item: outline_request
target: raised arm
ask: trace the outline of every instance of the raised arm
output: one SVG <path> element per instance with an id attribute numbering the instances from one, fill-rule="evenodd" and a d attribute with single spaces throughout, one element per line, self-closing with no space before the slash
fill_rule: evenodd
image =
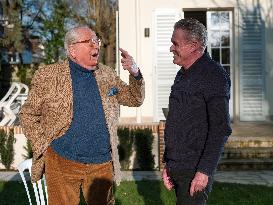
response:
<path id="1" fill-rule="evenodd" d="M 119 104 L 132 107 L 137 107 L 141 105 L 143 103 L 145 95 L 145 85 L 143 77 L 132 56 L 130 56 L 126 50 L 120 48 L 122 58 L 121 61 L 124 70 L 128 70 L 130 74 L 129 79 L 129 85 L 124 82 L 117 76 L 115 76 L 115 82 L 117 87 L 119 91 L 117 97 Z"/>

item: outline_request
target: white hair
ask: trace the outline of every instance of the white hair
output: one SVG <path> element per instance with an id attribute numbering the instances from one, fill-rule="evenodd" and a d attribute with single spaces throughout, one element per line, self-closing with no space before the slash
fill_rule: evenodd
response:
<path id="1" fill-rule="evenodd" d="M 69 52 L 69 46 L 74 43 L 79 39 L 80 34 L 79 30 L 83 29 L 87 29 L 91 31 L 93 31 L 87 26 L 77 26 L 79 27 L 75 27 L 69 30 L 65 35 L 64 46 L 66 53 L 66 54 L 68 57 L 70 53 Z"/>

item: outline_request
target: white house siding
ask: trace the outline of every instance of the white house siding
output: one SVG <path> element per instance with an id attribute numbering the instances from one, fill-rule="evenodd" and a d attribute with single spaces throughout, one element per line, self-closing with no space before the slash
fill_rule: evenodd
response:
<path id="1" fill-rule="evenodd" d="M 147 1 L 141 0 L 119 0 L 119 38 L 120 46 L 128 49 L 132 53 L 141 69 L 143 75 L 145 79 L 145 99 L 144 103 L 141 107 L 141 118 L 143 122 L 154 121 L 154 89 L 155 91 L 154 84 L 154 38 L 154 20 L 153 16 L 156 8 L 162 8 L 173 9 L 182 8 L 181 1 L 172 0 L 168 1 L 160 0 Z M 135 121 L 136 117 L 136 109 L 134 108 L 121 107 L 121 121 L 124 122 Z M 120 67 L 121 78 L 128 81 L 128 74 Z M 144 37 L 144 29 L 149 27 L 150 31 L 150 36 L 147 38 Z M 139 30 L 135 31 L 138 26 Z M 139 37 L 137 39 L 135 34 Z"/>
<path id="2" fill-rule="evenodd" d="M 215 10 L 229 10 L 233 12 L 233 50 L 232 54 L 233 64 L 233 81 L 234 101 L 233 112 L 235 120 L 240 120 L 240 91 L 242 84 L 240 84 L 240 60 L 241 50 L 239 39 L 241 29 L 239 26 L 241 22 L 240 16 L 241 8 L 248 8 L 252 9 L 257 8 L 260 10 L 262 19 L 265 23 L 264 38 L 264 56 L 263 64 L 264 86 L 262 91 L 264 96 L 263 106 L 264 120 L 268 120 L 273 118 L 273 94 L 272 90 L 273 86 L 273 11 L 273 5 L 272 0 L 255 1 L 251 0 L 206 0 L 202 1 L 160 0 L 119 0 L 119 40 L 120 46 L 128 50 L 136 60 L 142 72 L 146 82 L 146 95 L 144 103 L 138 112 L 133 108 L 121 107 L 121 121 L 136 121 L 138 115 L 142 122 L 153 121 L 157 121 L 155 113 L 156 96 L 154 95 L 156 87 L 155 76 L 155 65 L 154 61 L 155 57 L 155 36 L 154 13 L 157 9 L 173 9 L 180 10 L 182 14 L 183 9 L 189 9 L 196 10 L 200 9 Z M 120 74 L 122 79 L 128 81 L 128 74 L 120 68 Z M 144 38 L 144 28 L 150 28 L 150 37 Z"/>

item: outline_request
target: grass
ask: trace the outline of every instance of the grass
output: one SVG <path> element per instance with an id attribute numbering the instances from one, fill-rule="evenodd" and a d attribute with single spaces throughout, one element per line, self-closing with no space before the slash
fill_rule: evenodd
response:
<path id="1" fill-rule="evenodd" d="M 212 192 L 209 197 L 208 205 L 273 205 L 273 187 L 269 187 L 256 185 L 245 185 L 237 184 L 219 183 L 215 183 Z M 120 186 L 116 188 L 115 193 L 116 205 L 175 205 L 175 195 L 173 191 L 169 192 L 164 188 L 162 183 L 158 181 L 133 181 L 129 182 L 122 182 Z M 27 196 L 22 182 L 0 182 L 0 204 L 3 205 L 28 205 Z M 82 205 L 85 203 L 80 203 Z"/>

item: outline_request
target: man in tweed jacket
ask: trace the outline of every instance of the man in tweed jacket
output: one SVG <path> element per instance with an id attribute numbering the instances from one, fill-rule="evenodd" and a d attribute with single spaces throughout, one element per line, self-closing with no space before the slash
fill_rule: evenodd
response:
<path id="1" fill-rule="evenodd" d="M 65 46 L 68 56 L 68 61 L 45 66 L 37 71 L 33 78 L 28 99 L 21 110 L 20 117 L 22 127 L 27 138 L 31 141 L 33 152 L 32 181 L 38 181 L 45 171 L 50 205 L 64 204 L 78 204 L 81 187 L 87 204 L 114 204 L 114 198 L 112 193 L 113 181 L 120 184 L 120 167 L 117 146 L 117 130 L 119 110 L 119 105 L 134 106 L 140 106 L 144 99 L 144 80 L 132 57 L 125 50 L 120 49 L 122 57 L 121 61 L 123 68 L 130 73 L 128 85 L 121 80 L 110 67 L 98 63 L 100 42 L 95 33 L 87 27 L 79 27 L 69 30 L 65 37 Z"/>

